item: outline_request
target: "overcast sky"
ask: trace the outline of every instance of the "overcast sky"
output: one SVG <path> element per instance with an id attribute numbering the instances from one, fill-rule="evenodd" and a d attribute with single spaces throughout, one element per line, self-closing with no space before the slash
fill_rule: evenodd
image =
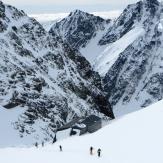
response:
<path id="1" fill-rule="evenodd" d="M 93 11 L 99 11 L 118 10 L 122 10 L 127 4 L 136 2 L 139 0 L 1 0 L 5 3 L 7 3 L 15 6 L 26 11 L 28 13 L 47 13 L 64 12 L 68 12 L 75 9 L 79 9 L 92 12 Z"/>

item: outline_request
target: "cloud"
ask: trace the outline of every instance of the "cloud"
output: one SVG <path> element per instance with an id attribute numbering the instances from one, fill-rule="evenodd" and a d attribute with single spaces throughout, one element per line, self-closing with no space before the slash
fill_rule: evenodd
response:
<path id="1" fill-rule="evenodd" d="M 132 3 L 138 0 L 122 0 L 124 1 L 120 0 L 4 0 L 3 2 L 15 5 L 38 5 L 36 4 L 42 5 L 40 4 L 49 5 L 47 4 L 52 5 L 52 4 L 55 5 L 67 5 L 65 4 L 71 5 L 69 4 L 76 5 L 84 5 L 99 4 L 116 5 Z"/>

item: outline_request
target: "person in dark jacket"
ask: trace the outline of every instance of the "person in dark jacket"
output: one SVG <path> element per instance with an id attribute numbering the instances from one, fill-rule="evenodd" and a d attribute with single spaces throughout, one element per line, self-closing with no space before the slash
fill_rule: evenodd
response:
<path id="1" fill-rule="evenodd" d="M 90 155 L 93 155 L 93 147 L 91 145 L 90 150 Z"/>
<path id="2" fill-rule="evenodd" d="M 59 147 L 61 153 L 63 150 L 61 144 Z"/>
<path id="3" fill-rule="evenodd" d="M 101 157 L 101 151 L 100 147 L 97 151 L 98 155 L 98 157 Z"/>
<path id="4" fill-rule="evenodd" d="M 44 147 L 44 141 L 42 141 L 42 147 Z"/>
<path id="5" fill-rule="evenodd" d="M 57 140 L 56 133 L 55 136 L 54 136 L 52 144 L 54 144 Z"/>
<path id="6" fill-rule="evenodd" d="M 35 146 L 37 149 L 38 147 L 38 143 L 36 141 Z"/>

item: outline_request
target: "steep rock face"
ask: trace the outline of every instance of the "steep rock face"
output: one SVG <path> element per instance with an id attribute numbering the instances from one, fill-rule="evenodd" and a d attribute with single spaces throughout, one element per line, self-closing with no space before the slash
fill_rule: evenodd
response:
<path id="1" fill-rule="evenodd" d="M 126 22 L 128 25 L 127 20 L 130 22 L 130 17 L 136 17 L 132 15 L 137 15 L 139 19 L 135 19 L 134 23 L 131 28 L 135 28 L 137 26 L 141 26 L 144 30 L 144 34 L 137 38 L 133 43 L 129 44 L 127 48 L 121 53 L 118 58 L 113 65 L 108 71 L 105 77 L 104 81 L 106 85 L 105 89 L 109 91 L 108 96 L 114 109 L 116 116 L 131 112 L 141 108 L 149 105 L 152 103 L 162 99 L 163 93 L 162 73 L 163 71 L 162 66 L 163 52 L 162 54 L 163 42 L 163 38 L 162 31 L 163 33 L 162 22 L 162 18 L 163 6 L 156 0 L 145 0 L 137 3 L 133 5 L 130 5 L 133 10 L 134 7 L 134 11 L 130 10 L 130 13 L 127 18 L 123 16 L 129 8 L 125 9 L 123 14 L 118 19 L 119 22 Z M 142 6 L 138 11 L 137 6 Z M 131 27 L 124 30 L 129 31 Z M 120 25 L 119 29 L 120 28 L 124 29 Z M 136 13 L 140 10 L 141 12 Z M 109 39 L 106 41 L 110 42 Z"/>
<path id="2" fill-rule="evenodd" d="M 16 122 L 13 122 L 14 127 L 19 131 L 21 137 L 31 137 L 42 140 L 50 140 L 54 135 L 57 128 L 70 121 L 74 118 L 94 114 L 104 117 L 104 115 L 109 117 L 114 118 L 111 108 L 106 98 L 101 85 L 101 80 L 98 73 L 94 72 L 86 59 L 81 56 L 79 52 L 73 50 L 57 36 L 49 35 L 39 23 L 34 19 L 30 18 L 22 11 L 20 11 L 13 7 L 0 2 L 0 72 L 0 105 L 4 106 L 7 109 L 13 109 L 17 108 L 24 109 L 24 113 L 19 116 Z"/>
<path id="3" fill-rule="evenodd" d="M 81 47 L 85 47 L 90 40 L 94 37 L 96 36 L 98 30 L 104 30 L 107 23 L 108 24 L 109 24 L 111 20 L 103 20 L 105 19 L 98 17 L 100 16 L 95 16 L 91 14 L 83 12 L 79 10 L 75 10 L 75 11 L 70 13 L 70 15 L 59 22 L 58 22 L 51 28 L 49 32 L 53 35 L 55 35 L 59 36 L 65 41 L 74 49 L 80 49 Z"/>

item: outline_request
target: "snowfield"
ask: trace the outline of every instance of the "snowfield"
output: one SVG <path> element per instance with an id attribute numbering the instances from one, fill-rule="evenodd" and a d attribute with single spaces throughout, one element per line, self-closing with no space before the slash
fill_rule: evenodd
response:
<path id="1" fill-rule="evenodd" d="M 76 162 L 81 163 L 85 162 L 88 163 L 162 163 L 163 161 L 162 153 L 163 149 L 163 132 L 162 128 L 163 120 L 163 100 L 143 110 L 127 115 L 116 120 L 112 121 L 112 123 L 93 134 L 86 135 L 81 137 L 74 137 L 68 138 L 53 145 L 47 144 L 43 149 L 41 146 L 37 149 L 34 147 L 20 147 L 0 149 L 0 163 L 9 163 L 13 162 L 20 163 L 52 163 L 56 162 L 63 163 L 67 162 L 76 163 Z M 102 157 L 98 159 L 96 152 L 98 148 L 102 148 Z M 95 148 L 93 157 L 89 155 L 89 149 L 91 145 Z M 63 152 L 59 152 L 59 145 L 63 145 Z"/>

